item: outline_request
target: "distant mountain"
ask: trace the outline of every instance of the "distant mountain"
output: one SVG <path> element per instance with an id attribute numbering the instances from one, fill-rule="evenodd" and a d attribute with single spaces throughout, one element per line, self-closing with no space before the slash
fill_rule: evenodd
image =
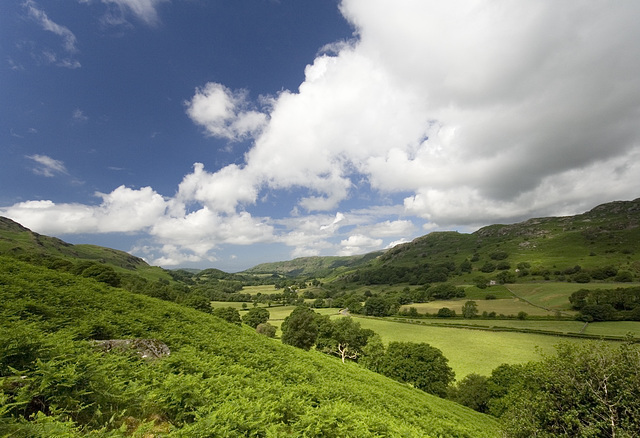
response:
<path id="1" fill-rule="evenodd" d="M 306 257 L 298 258 L 288 261 L 284 261 L 260 264 L 243 272 L 250 274 L 276 274 L 291 277 L 326 277 L 338 271 L 361 266 L 381 255 L 384 251 L 378 251 L 363 255 L 349 256 Z"/>

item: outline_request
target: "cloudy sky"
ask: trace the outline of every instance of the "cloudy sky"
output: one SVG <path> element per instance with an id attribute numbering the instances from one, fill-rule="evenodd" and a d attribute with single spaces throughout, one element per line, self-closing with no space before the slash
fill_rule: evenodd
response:
<path id="1" fill-rule="evenodd" d="M 259 263 L 312 255 L 350 255 L 382 249 L 438 229 L 470 232 L 486 224 L 516 222 L 530 217 L 581 213 L 603 202 L 640 198 L 640 3 L 636 0 L 535 1 L 325 0 L 83 0 L 58 2 L 27 0 L 0 4 L 0 213 L 42 234 L 54 235 L 72 243 L 92 243 L 122 249 L 163 267 L 216 267 L 233 273 Z"/>

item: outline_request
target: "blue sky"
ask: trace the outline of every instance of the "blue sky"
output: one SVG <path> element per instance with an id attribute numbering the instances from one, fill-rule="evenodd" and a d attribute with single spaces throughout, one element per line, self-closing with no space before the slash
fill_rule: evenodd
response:
<path id="1" fill-rule="evenodd" d="M 436 230 L 472 231 L 490 223 L 508 223 L 538 216 L 576 214 L 603 202 L 638 198 L 640 191 L 640 3 L 630 0 L 611 2 L 576 1 L 554 2 L 387 0 L 298 1 L 110 0 L 2 2 L 0 15 L 0 213 L 42 234 L 54 235 L 72 243 L 94 243 L 127 251 L 163 267 L 214 267 L 235 272 L 263 262 L 313 255 L 350 255 L 382 249 Z"/>

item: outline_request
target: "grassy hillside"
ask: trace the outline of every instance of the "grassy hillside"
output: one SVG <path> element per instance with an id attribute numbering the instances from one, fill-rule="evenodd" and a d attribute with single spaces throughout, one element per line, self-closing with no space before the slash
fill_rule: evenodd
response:
<path id="1" fill-rule="evenodd" d="M 254 274 L 275 274 L 284 275 L 290 277 L 324 277 L 333 275 L 338 271 L 346 270 L 363 265 L 384 253 L 380 251 L 363 255 L 351 256 L 306 257 L 298 258 L 288 261 L 275 262 L 260 264 L 245 271 L 243 273 Z"/>
<path id="2" fill-rule="evenodd" d="M 0 258 L 0 435 L 16 437 L 143 436 L 168 437 L 225 436 L 346 436 L 485 437 L 498 436 L 497 424 L 493 419 L 370 372 L 354 364 L 342 364 L 339 360 L 317 352 L 306 352 L 259 335 L 248 328 L 231 325 L 210 315 L 169 302 L 127 292 L 93 280 L 37 266 L 5 256 Z M 166 343 L 172 354 L 153 360 L 144 359 L 134 352 L 116 349 L 106 352 L 92 344 L 92 340 L 144 338 Z"/>
<path id="3" fill-rule="evenodd" d="M 490 225 L 470 234 L 454 232 L 435 232 L 395 247 L 369 262 L 366 266 L 357 267 L 342 274 L 342 282 L 366 284 L 391 284 L 400 283 L 423 284 L 449 280 L 460 283 L 471 282 L 479 276 L 488 280 L 502 279 L 509 283 L 518 282 L 555 280 L 564 281 L 580 281 L 579 276 L 587 275 L 587 281 L 615 280 L 618 274 L 624 274 L 624 281 L 638 280 L 640 276 L 640 198 L 633 201 L 621 201 L 604 204 L 578 216 L 538 218 L 511 225 Z"/>
<path id="4" fill-rule="evenodd" d="M 111 266 L 120 272 L 134 272 L 149 280 L 156 280 L 160 279 L 171 280 L 170 275 L 160 268 L 149 266 L 145 261 L 126 252 L 100 246 L 84 244 L 73 245 L 56 238 L 38 234 L 7 218 L 0 216 L 0 253 L 11 256 L 33 261 L 37 259 L 52 259 L 57 258 L 76 262 L 80 260 L 91 261 Z"/>

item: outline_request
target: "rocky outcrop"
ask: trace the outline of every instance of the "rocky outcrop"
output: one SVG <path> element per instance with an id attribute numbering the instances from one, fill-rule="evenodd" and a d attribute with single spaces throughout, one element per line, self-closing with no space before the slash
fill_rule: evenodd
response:
<path id="1" fill-rule="evenodd" d="M 154 339 L 122 339 L 100 340 L 93 341 L 94 345 L 99 349 L 105 352 L 116 351 L 133 351 L 140 357 L 144 359 L 158 359 L 170 355 L 170 350 L 168 346 L 162 342 Z"/>

